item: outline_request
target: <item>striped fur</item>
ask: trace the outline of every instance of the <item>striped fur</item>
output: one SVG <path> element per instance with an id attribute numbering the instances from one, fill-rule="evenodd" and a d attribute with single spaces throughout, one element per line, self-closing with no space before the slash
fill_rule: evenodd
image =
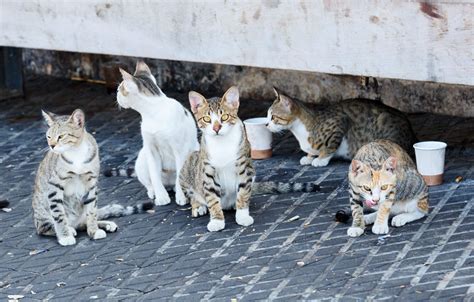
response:
<path id="1" fill-rule="evenodd" d="M 269 129 L 274 132 L 289 130 L 294 134 L 300 145 L 301 150 L 308 154 L 300 159 L 301 165 L 326 166 L 334 156 L 348 160 L 352 159 L 359 148 L 368 143 L 377 139 L 388 139 L 398 144 L 409 153 L 413 152 L 412 146 L 416 139 L 408 119 L 402 112 L 376 101 L 364 99 L 354 99 L 332 104 L 307 104 L 294 100 L 275 89 L 276 99 L 268 111 Z"/>
<path id="2" fill-rule="evenodd" d="M 43 112 L 44 117 L 48 124 L 47 138 L 50 149 L 42 161 L 37 171 L 32 203 L 34 223 L 38 234 L 56 236 L 60 245 L 74 245 L 76 241 L 77 230 L 87 230 L 88 235 L 95 240 L 107 237 L 105 231 L 112 232 L 117 231 L 117 225 L 113 222 L 100 219 L 112 216 L 121 216 L 148 207 L 143 205 L 134 210 L 116 205 L 97 210 L 97 187 L 100 163 L 97 143 L 92 135 L 87 132 L 84 126 L 84 113 L 78 108 L 69 116 L 58 116 L 51 113 Z"/>
<path id="3" fill-rule="evenodd" d="M 415 165 L 409 155 L 399 145 L 387 140 L 377 140 L 362 147 L 355 156 L 349 169 L 349 183 L 350 203 L 353 219 L 352 227 L 348 229 L 348 235 L 353 237 L 360 236 L 364 231 L 366 224 L 373 224 L 372 232 L 376 234 L 385 234 L 389 232 L 388 223 L 389 215 L 395 215 L 392 220 L 392 226 L 398 227 L 427 215 L 429 209 L 428 202 L 428 192 L 427 187 L 422 177 L 417 171 Z M 363 207 L 376 211 L 367 215 L 363 215 Z"/>

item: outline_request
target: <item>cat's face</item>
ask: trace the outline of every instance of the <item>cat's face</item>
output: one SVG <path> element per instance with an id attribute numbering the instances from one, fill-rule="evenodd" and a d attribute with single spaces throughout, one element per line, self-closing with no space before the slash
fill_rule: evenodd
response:
<path id="1" fill-rule="evenodd" d="M 225 136 L 235 124 L 238 120 L 239 94 L 237 87 L 233 86 L 227 90 L 227 91 L 221 99 L 216 97 L 207 99 L 200 94 L 194 91 L 189 92 L 189 100 L 192 111 L 196 119 L 198 126 L 205 135 L 212 136 Z"/>
<path id="2" fill-rule="evenodd" d="M 282 94 L 276 89 L 274 87 L 274 91 L 276 95 L 276 99 L 272 105 L 268 110 L 267 116 L 268 122 L 267 127 L 270 131 L 274 132 L 278 132 L 289 129 L 296 118 L 293 111 L 294 107 L 293 101 L 288 97 Z"/>
<path id="3" fill-rule="evenodd" d="M 375 206 L 385 201 L 389 197 L 393 199 L 395 192 L 397 179 L 394 172 L 397 162 L 396 157 L 390 157 L 385 161 L 380 170 L 375 170 L 366 164 L 362 162 L 355 160 L 352 161 L 349 174 L 349 179 L 352 189 L 357 193 L 361 195 L 366 206 L 371 207 Z"/>
<path id="4" fill-rule="evenodd" d="M 77 109 L 69 116 L 61 116 L 48 112 L 42 111 L 43 116 L 49 127 L 46 133 L 47 142 L 52 151 L 59 154 L 65 152 L 78 144 L 81 140 L 84 134 L 84 123 L 85 117 L 84 113 L 81 109 Z"/>
<path id="5" fill-rule="evenodd" d="M 118 87 L 117 92 L 117 101 L 120 107 L 137 109 L 142 103 L 147 101 L 150 97 L 163 95 L 161 89 L 156 85 L 156 81 L 149 68 L 143 61 L 138 61 L 134 75 L 132 75 L 120 68 L 123 80 Z"/>

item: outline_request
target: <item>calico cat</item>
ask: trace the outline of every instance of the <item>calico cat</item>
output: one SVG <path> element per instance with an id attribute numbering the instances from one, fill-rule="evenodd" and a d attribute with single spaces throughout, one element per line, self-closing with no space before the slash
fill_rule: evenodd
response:
<path id="1" fill-rule="evenodd" d="M 389 215 L 394 215 L 391 224 L 395 227 L 400 227 L 410 222 L 421 218 L 427 215 L 429 208 L 427 187 L 422 177 L 418 172 L 415 165 L 409 155 L 399 145 L 387 140 L 378 140 L 363 146 L 356 154 L 349 168 L 349 181 L 350 203 L 353 219 L 352 227 L 348 229 L 347 234 L 352 237 L 360 236 L 364 231 L 365 225 L 373 224 L 372 230 L 373 234 L 385 234 L 389 232 L 388 221 Z M 376 211 L 365 216 L 363 213 L 363 207 Z"/>
<path id="2" fill-rule="evenodd" d="M 306 104 L 292 99 L 274 88 L 276 99 L 268 111 L 268 129 L 273 132 L 289 130 L 294 134 L 302 150 L 308 154 L 299 160 L 301 165 L 312 165 L 316 167 L 326 166 L 333 157 L 337 157 L 349 160 L 353 158 L 357 150 L 362 146 L 377 139 L 389 139 L 403 147 L 407 152 L 412 152 L 412 145 L 417 141 L 409 121 L 403 113 L 395 109 L 374 101 L 363 99 L 355 99 L 333 104 Z"/>
<path id="3" fill-rule="evenodd" d="M 34 223 L 38 234 L 56 236 L 59 243 L 64 246 L 76 244 L 76 230 L 86 229 L 89 236 L 94 239 L 101 239 L 106 237 L 105 231 L 114 233 L 117 229 L 115 222 L 102 220 L 114 216 L 121 216 L 145 211 L 151 208 L 153 204 L 143 204 L 133 207 L 125 207 L 115 204 L 97 209 L 97 185 L 100 166 L 98 147 L 94 137 L 86 131 L 84 126 L 85 120 L 84 112 L 78 108 L 69 116 L 59 116 L 55 114 L 43 111 L 43 116 L 49 127 L 46 134 L 50 149 L 40 164 L 36 176 L 35 185 L 32 203 Z"/>
<path id="4" fill-rule="evenodd" d="M 157 85 L 156 81 L 149 68 L 144 62 L 139 61 L 133 76 L 120 68 L 123 79 L 118 88 L 117 95 L 118 104 L 123 108 L 131 108 L 140 113 L 142 119 L 141 126 L 141 133 L 143 141 L 143 146 L 138 155 L 135 166 L 135 172 L 140 182 L 146 187 L 149 199 L 154 199 L 156 205 L 164 205 L 170 203 L 170 198 L 166 190 L 165 185 L 175 186 L 175 199 L 177 204 L 184 205 L 186 200 L 179 184 L 179 172 L 189 154 L 199 149 L 196 124 L 190 112 L 174 99 L 166 96 Z"/>
<path id="5" fill-rule="evenodd" d="M 223 210 L 232 208 L 236 209 L 235 219 L 238 224 L 244 226 L 252 225 L 254 220 L 249 213 L 249 205 L 252 189 L 256 193 L 273 193 L 297 191 L 311 192 L 319 190 L 319 186 L 314 183 L 274 183 L 270 182 L 258 183 L 253 183 L 255 172 L 250 155 L 250 148 L 242 121 L 238 118 L 239 98 L 239 90 L 235 87 L 230 87 L 222 98 L 215 97 L 207 99 L 199 93 L 193 91 L 189 92 L 189 101 L 198 125 L 202 133 L 200 150 L 191 154 L 185 162 L 180 175 L 180 183 L 187 200 L 191 202 L 193 217 L 204 215 L 209 208 L 210 220 L 207 226 L 209 231 L 218 231 L 224 229 L 225 225 Z"/>

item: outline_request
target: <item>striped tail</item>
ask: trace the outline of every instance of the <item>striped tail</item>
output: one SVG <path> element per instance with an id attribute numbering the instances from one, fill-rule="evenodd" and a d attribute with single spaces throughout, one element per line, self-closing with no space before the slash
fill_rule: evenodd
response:
<path id="1" fill-rule="evenodd" d="M 106 177 L 118 176 L 125 177 L 136 177 L 135 169 L 132 167 L 128 167 L 130 168 L 107 168 L 103 171 L 103 175 Z"/>
<path id="2" fill-rule="evenodd" d="M 9 206 L 9 202 L 6 200 L 1 200 L 0 203 L 0 209 L 5 208 L 7 208 Z"/>
<path id="3" fill-rule="evenodd" d="M 154 202 L 147 202 L 143 203 L 133 206 L 124 206 L 117 204 L 113 204 L 102 207 L 98 209 L 97 214 L 99 220 L 106 219 L 112 217 L 118 217 L 130 215 L 134 214 L 143 213 L 154 208 Z"/>
<path id="4" fill-rule="evenodd" d="M 252 186 L 252 194 L 279 194 L 297 192 L 313 192 L 320 191 L 320 186 L 314 182 L 276 182 L 268 181 L 266 182 L 254 182 Z"/>

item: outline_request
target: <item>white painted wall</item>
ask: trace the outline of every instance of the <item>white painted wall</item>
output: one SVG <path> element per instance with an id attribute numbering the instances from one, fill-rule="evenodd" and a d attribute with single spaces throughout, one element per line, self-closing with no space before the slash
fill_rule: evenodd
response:
<path id="1" fill-rule="evenodd" d="M 445 1 L 431 1 L 429 5 L 413 1 L 391 0 L 369 0 L 345 1 L 341 0 L 309 1 L 285 0 L 240 1 L 140 0 L 131 1 L 77 0 L 0 0 L 0 45 L 134 56 L 178 60 L 300 70 L 339 74 L 349 74 L 474 85 L 474 1 L 467 0 Z"/>

